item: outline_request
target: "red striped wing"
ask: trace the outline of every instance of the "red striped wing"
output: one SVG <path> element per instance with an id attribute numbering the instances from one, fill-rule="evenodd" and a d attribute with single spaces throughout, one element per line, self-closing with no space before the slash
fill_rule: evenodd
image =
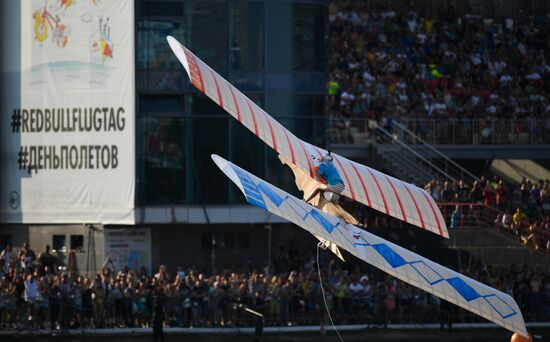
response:
<path id="1" fill-rule="evenodd" d="M 325 150 L 301 140 L 272 117 L 172 37 L 166 37 L 171 48 L 187 72 L 193 85 L 209 97 L 277 152 L 281 154 L 307 172 L 313 175 L 313 166 L 311 160 L 311 155 L 323 155 Z M 392 177 L 333 153 L 335 165 L 346 183 L 343 195 L 386 214 L 448 238 L 448 233 L 444 219 L 436 204 L 427 192 L 413 185 Z"/>

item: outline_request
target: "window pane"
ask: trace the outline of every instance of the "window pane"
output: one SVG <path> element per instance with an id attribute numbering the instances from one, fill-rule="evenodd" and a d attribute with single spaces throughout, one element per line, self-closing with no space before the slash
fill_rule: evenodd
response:
<path id="1" fill-rule="evenodd" d="M 232 134 L 232 146 L 231 161 L 237 165 L 262 178 L 264 177 L 264 173 L 265 153 L 266 147 L 265 143 L 245 127 L 237 122 L 232 122 L 231 126 Z M 235 203 L 242 203 L 243 198 L 241 192 L 236 186 L 232 186 L 231 189 L 235 196 Z"/>
<path id="2" fill-rule="evenodd" d="M 263 70 L 264 64 L 264 4 L 261 2 L 249 2 L 237 1 L 230 4 L 232 11 L 230 18 L 231 22 L 230 60 L 231 70 L 235 70 L 258 71 Z"/>
<path id="3" fill-rule="evenodd" d="M 326 92 L 326 84 L 327 84 L 325 72 L 305 72 L 294 72 L 292 76 L 292 89 L 294 93 L 317 94 L 321 94 Z"/>
<path id="4" fill-rule="evenodd" d="M 249 247 L 250 234 L 247 232 L 242 232 L 238 234 L 238 237 L 239 249 L 248 249 Z"/>
<path id="5" fill-rule="evenodd" d="M 227 156 L 228 152 L 228 130 L 227 123 L 230 118 L 227 114 L 222 118 L 206 117 L 199 118 L 195 117 L 192 119 L 193 131 L 193 158 L 195 176 L 194 183 L 195 203 L 200 204 L 227 204 L 228 200 L 228 193 L 229 185 L 228 180 L 215 165 L 210 157 L 211 154 L 217 154 L 221 156 Z"/>
<path id="6" fill-rule="evenodd" d="M 321 147 L 325 146 L 325 130 L 324 107 L 324 95 L 300 95 L 293 97 L 294 114 L 296 117 L 294 126 L 295 128 L 295 133 L 299 138 Z"/>
<path id="7" fill-rule="evenodd" d="M 307 4 L 294 4 L 293 11 L 293 69 L 299 71 L 323 71 L 325 68 L 325 60 L 326 46 L 325 41 L 326 19 L 325 6 L 321 5 Z"/>
<path id="8" fill-rule="evenodd" d="M 292 42 L 292 29 L 290 24 L 292 16 L 292 3 L 285 1 L 265 1 L 266 11 L 265 9 L 266 16 L 265 20 L 266 34 L 266 43 L 265 47 L 266 51 L 265 57 L 266 63 L 266 69 L 271 72 L 289 72 L 292 68 L 292 56 L 291 52 Z"/>
<path id="9" fill-rule="evenodd" d="M 184 2 L 171 0 L 172 1 L 152 0 L 139 0 L 136 5 L 137 13 L 137 17 L 151 17 L 155 16 L 166 17 L 183 16 L 184 10 Z"/>
<path id="10" fill-rule="evenodd" d="M 190 108 L 190 116 L 200 116 L 204 115 L 225 117 L 230 115 L 224 110 L 216 103 L 208 97 L 201 93 L 195 93 L 191 95 Z"/>
<path id="11" fill-rule="evenodd" d="M 224 238 L 223 245 L 224 243 L 224 248 L 230 250 L 234 248 L 234 234 L 232 233 L 224 233 Z"/>
<path id="12" fill-rule="evenodd" d="M 183 116 L 184 110 L 182 103 L 182 98 L 176 97 L 144 97 L 142 96 L 139 101 L 139 112 L 140 116 Z"/>
<path id="13" fill-rule="evenodd" d="M 180 62 L 174 56 L 166 41 L 166 35 L 172 35 L 181 42 L 184 37 L 184 27 L 183 18 L 181 20 L 173 19 L 168 20 L 152 19 L 148 19 L 140 20 L 137 25 L 136 41 L 137 47 L 137 69 L 146 68 L 158 70 L 169 69 L 180 69 Z"/>
<path id="14" fill-rule="evenodd" d="M 228 67 L 228 1 L 202 0 L 198 1 L 196 0 L 191 3 L 191 13 L 187 16 L 187 20 L 191 23 L 190 41 L 191 49 L 194 53 L 207 64 L 217 71 L 227 71 Z"/>
<path id="15" fill-rule="evenodd" d="M 83 243 L 84 245 L 83 235 L 71 235 L 70 238 L 70 249 L 72 250 L 79 249 L 83 248 Z"/>
<path id="16" fill-rule="evenodd" d="M 139 156 L 141 167 L 143 173 L 140 177 L 140 197 L 142 201 L 149 204 L 156 203 L 180 203 L 186 200 L 186 160 L 185 155 L 186 137 L 185 122 L 183 118 L 160 117 L 147 117 L 139 120 L 140 131 L 139 135 L 141 139 L 139 146 L 140 150 Z"/>
<path id="17" fill-rule="evenodd" d="M 52 249 L 58 251 L 64 251 L 66 248 L 66 236 L 64 235 L 53 235 L 52 238 Z"/>
<path id="18" fill-rule="evenodd" d="M 212 233 L 203 233 L 201 237 L 201 249 L 204 251 L 210 251 L 212 248 Z"/>
<path id="19" fill-rule="evenodd" d="M 173 18 L 168 19 L 164 18 L 154 18 L 139 20 L 137 24 L 136 41 L 136 67 L 137 71 L 136 78 L 138 89 L 142 91 L 167 92 L 174 92 L 183 90 L 189 83 L 188 78 L 181 68 L 181 65 L 168 46 L 166 40 L 166 35 L 171 35 L 183 43 L 185 43 L 185 29 L 183 17 L 181 19 Z"/>

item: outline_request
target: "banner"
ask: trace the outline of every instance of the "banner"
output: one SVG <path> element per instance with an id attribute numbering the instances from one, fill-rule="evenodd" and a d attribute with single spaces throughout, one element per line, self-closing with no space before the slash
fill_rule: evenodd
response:
<path id="1" fill-rule="evenodd" d="M 104 229 L 104 250 L 105 258 L 110 257 L 117 270 L 121 270 L 126 266 L 133 270 L 138 271 L 143 265 L 151 273 L 151 236 L 149 228 L 142 228 L 136 229 L 133 228 L 129 229 Z"/>
<path id="2" fill-rule="evenodd" d="M 23 223 L 83 223 L 134 224 L 135 158 L 135 103 L 134 0 L 2 0 L 0 5 L 2 61 L 1 76 L 1 150 L 2 154 L 0 200 L 2 222 Z"/>

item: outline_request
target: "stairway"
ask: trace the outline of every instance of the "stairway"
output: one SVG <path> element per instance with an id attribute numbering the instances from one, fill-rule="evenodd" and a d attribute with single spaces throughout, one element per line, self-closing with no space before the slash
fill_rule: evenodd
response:
<path id="1" fill-rule="evenodd" d="M 532 271 L 538 270 L 542 271 L 547 270 L 550 263 L 550 253 L 546 253 L 524 245 L 512 237 L 505 234 L 500 233 L 494 229 L 488 228 L 483 228 L 471 229 L 465 228 L 449 231 L 451 237 L 448 241 L 449 248 L 465 251 L 478 258 L 485 264 L 492 265 L 498 267 L 504 267 L 508 268 L 512 265 L 520 266 L 525 265 Z"/>
<path id="2" fill-rule="evenodd" d="M 464 180 L 470 184 L 478 178 L 443 154 L 426 142 L 398 123 L 393 123 L 390 129 L 378 126 L 374 128 L 374 144 L 376 155 L 386 170 L 395 176 L 408 182 L 423 186 L 433 179 L 437 179 L 441 181 L 455 181 Z"/>
<path id="3" fill-rule="evenodd" d="M 381 141 L 377 139 L 377 144 L 375 149 L 378 159 L 387 171 L 398 178 L 422 187 L 436 176 L 432 172 L 431 174 L 429 166 L 425 165 L 421 159 L 419 160 L 411 153 L 404 153 L 403 149 L 401 146 L 389 143 L 380 143 Z M 415 165 L 415 167 L 411 167 L 411 165 Z"/>
<path id="4" fill-rule="evenodd" d="M 527 237 L 533 233 L 529 229 L 530 225 L 528 221 L 523 221 L 517 228 L 517 233 L 510 228 L 501 224 L 501 218 L 504 213 L 495 208 L 483 204 L 471 203 L 439 203 L 438 205 L 448 225 L 451 237 L 454 235 L 450 232 L 479 231 L 479 237 L 485 237 L 485 241 L 481 241 L 475 233 L 460 233 L 463 235 L 472 234 L 467 238 L 463 238 L 460 243 L 453 247 L 457 248 L 478 250 L 475 254 L 486 254 L 497 259 L 502 254 L 505 249 L 507 251 L 506 258 L 511 250 L 518 254 L 518 261 L 527 260 L 537 263 L 546 262 L 550 265 L 550 252 L 544 250 L 546 241 L 550 238 L 550 233 L 540 230 L 534 232 L 534 237 L 539 243 L 539 250 L 536 249 L 536 244 L 534 239 L 529 239 L 525 241 L 520 237 Z M 455 227 L 452 227 L 450 218 L 456 208 L 461 215 Z M 507 261 L 502 260 L 502 263 L 515 260 L 512 258 Z M 540 260 L 537 259 L 536 255 L 540 255 Z M 493 243 L 498 240 L 501 241 L 496 244 Z M 494 264 L 495 260 L 490 262 Z"/>

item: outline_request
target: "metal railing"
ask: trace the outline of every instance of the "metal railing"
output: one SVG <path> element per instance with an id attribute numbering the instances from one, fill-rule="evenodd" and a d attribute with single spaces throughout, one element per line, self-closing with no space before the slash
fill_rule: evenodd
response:
<path id="1" fill-rule="evenodd" d="M 540 227 L 536 228 L 527 220 L 523 219 L 519 223 L 515 224 L 511 221 L 507 223 L 503 222 L 504 212 L 488 205 L 477 203 L 437 203 L 447 223 L 449 229 L 474 228 L 488 228 L 493 229 L 516 239 L 525 245 L 543 251 L 550 252 L 546 249 L 546 245 L 550 239 L 550 232 L 542 230 Z"/>
<path id="2" fill-rule="evenodd" d="M 166 297 L 162 300 L 165 314 L 163 321 L 164 327 L 253 327 L 257 325 L 256 317 L 249 315 L 249 305 L 257 314 L 262 315 L 266 326 L 326 325 L 328 321 L 320 294 L 303 296 L 298 302 L 293 298 L 260 300 L 248 297 L 249 304 L 243 305 L 243 296 L 226 296 L 208 301 L 194 301 L 182 296 Z M 153 326 L 154 309 L 143 296 L 137 296 L 119 303 L 107 301 L 101 304 L 93 303 L 83 306 L 78 304 L 71 298 L 61 299 L 56 303 L 40 301 L 31 302 L 22 300 L 16 306 L 16 296 L 7 298 L 0 317 L 0 330 L 14 330 L 21 331 L 83 329 L 144 328 Z M 397 292 L 390 293 L 385 290 L 385 281 L 373 281 L 369 287 L 373 290 L 353 295 L 347 288 L 344 295 L 335 295 L 336 291 L 332 289 L 327 295 L 327 303 L 335 324 L 357 324 L 384 325 L 388 323 L 399 324 L 420 324 L 439 323 L 445 316 L 452 315 L 452 322 L 467 323 L 486 322 L 483 318 L 454 306 L 440 307 L 441 300 L 416 288 L 405 284 L 397 283 Z M 549 318 L 547 314 L 527 308 L 526 321 L 543 321 Z M 395 300 L 393 306 L 386 303 L 388 298 Z M 526 306 L 530 303 L 520 303 Z"/>
<path id="3" fill-rule="evenodd" d="M 504 119 L 500 118 L 484 119 L 449 118 L 445 119 L 429 119 L 399 118 L 400 123 L 415 135 L 430 144 L 469 145 L 505 145 L 550 144 L 550 118 L 540 119 L 529 118 L 521 119 Z"/>
<path id="4" fill-rule="evenodd" d="M 420 138 L 425 143 L 433 145 L 524 145 L 532 144 L 537 145 L 550 144 L 550 118 L 538 119 L 531 118 L 519 119 L 476 119 L 458 118 L 436 119 L 423 119 L 402 117 L 392 120 L 388 126 L 392 128 L 400 126 L 408 130 L 412 135 L 416 136 L 417 140 L 411 140 L 412 144 L 420 143 Z M 329 130 L 332 143 L 353 143 L 360 144 L 368 142 L 372 138 L 371 129 L 377 122 L 373 120 L 333 116 L 330 120 Z"/>
<path id="5" fill-rule="evenodd" d="M 406 145 L 412 145 L 413 149 L 427 157 L 429 161 L 440 169 L 444 170 L 445 174 L 449 175 L 453 179 L 463 180 L 470 184 L 475 180 L 479 181 L 479 178 L 457 163 L 438 150 L 430 144 L 398 122 L 394 122 L 392 126 L 394 135 L 395 133 Z"/>
<path id="6" fill-rule="evenodd" d="M 376 143 L 375 146 L 378 156 L 387 163 L 386 167 L 391 170 L 397 176 L 409 182 L 420 184 L 425 184 L 435 178 L 447 180 L 455 182 L 459 180 L 435 164 L 433 159 L 427 157 L 421 154 L 402 141 L 397 133 L 391 133 L 381 127 L 375 127 L 374 134 Z"/>
<path id="7" fill-rule="evenodd" d="M 364 119 L 352 119 L 335 116 L 329 116 L 328 127 L 326 127 L 327 135 L 330 143 L 341 144 L 353 144 L 362 145 L 370 143 L 374 137 L 372 132 L 373 127 L 369 127 L 369 124 L 376 124 L 375 121 Z"/>
<path id="8" fill-rule="evenodd" d="M 462 16 L 473 13 L 485 18 L 492 18 L 496 19 L 506 17 L 512 17 L 517 15 L 517 10 L 520 8 L 527 13 L 535 16 L 539 13 L 543 13 L 547 12 L 550 5 L 544 1 L 534 1 L 520 2 L 511 0 L 473 2 L 456 0 L 440 1 L 418 0 L 371 0 L 363 2 L 369 11 L 378 11 L 385 8 L 414 8 L 415 12 L 422 16 L 431 15 L 437 15 L 444 16 L 448 14 L 451 7 L 456 16 Z M 334 7 L 338 10 L 338 6 Z"/>

